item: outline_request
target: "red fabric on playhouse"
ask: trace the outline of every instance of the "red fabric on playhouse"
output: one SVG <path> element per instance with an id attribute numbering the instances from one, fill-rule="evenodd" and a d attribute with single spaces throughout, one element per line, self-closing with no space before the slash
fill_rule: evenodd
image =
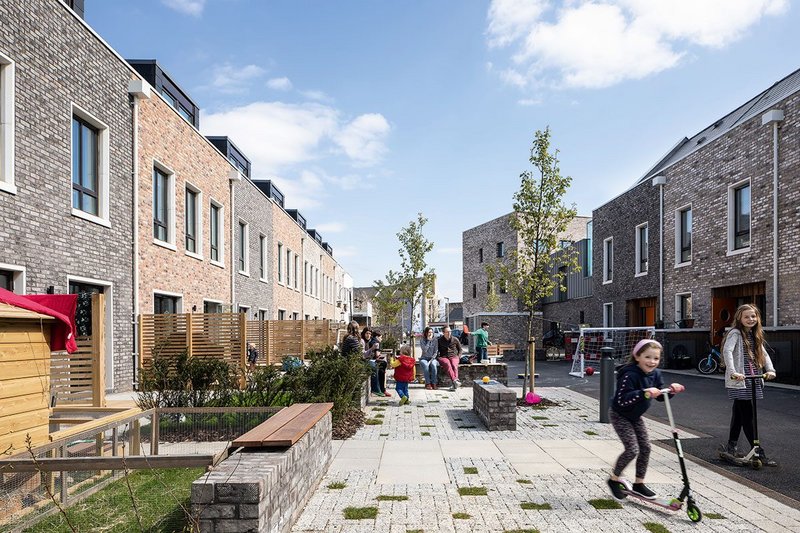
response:
<path id="1" fill-rule="evenodd" d="M 75 337 L 76 328 L 75 323 L 75 313 L 77 305 L 77 295 L 72 294 L 66 295 L 19 295 L 4 289 L 0 288 L 0 302 L 55 318 L 56 322 L 52 326 L 51 331 L 50 346 L 52 351 L 61 351 L 65 350 L 70 353 L 76 352 L 77 348 Z"/>

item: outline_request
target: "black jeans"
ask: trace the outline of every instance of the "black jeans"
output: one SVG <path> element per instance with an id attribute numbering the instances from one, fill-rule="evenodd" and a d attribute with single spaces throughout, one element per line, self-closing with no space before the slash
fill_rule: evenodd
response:
<path id="1" fill-rule="evenodd" d="M 738 442 L 739 436 L 743 429 L 751 448 L 752 448 L 754 440 L 753 410 L 751 400 L 733 400 L 732 414 L 730 426 L 729 442 L 734 443 Z"/>

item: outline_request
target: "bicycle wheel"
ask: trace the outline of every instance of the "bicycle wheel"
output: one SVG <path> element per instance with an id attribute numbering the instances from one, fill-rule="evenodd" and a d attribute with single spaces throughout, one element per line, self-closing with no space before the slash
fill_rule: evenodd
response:
<path id="1" fill-rule="evenodd" d="M 703 374 L 712 374 L 716 372 L 718 365 L 716 360 L 712 357 L 705 357 L 699 361 L 698 366 L 698 371 Z"/>

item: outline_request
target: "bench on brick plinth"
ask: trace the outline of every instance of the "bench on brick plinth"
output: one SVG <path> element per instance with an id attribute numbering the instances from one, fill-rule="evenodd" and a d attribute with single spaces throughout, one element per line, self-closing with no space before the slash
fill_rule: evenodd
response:
<path id="1" fill-rule="evenodd" d="M 476 379 L 480 379 L 487 375 L 492 380 L 497 381 L 505 385 L 508 385 L 508 372 L 506 363 L 490 363 L 476 363 L 465 365 L 459 365 L 459 378 L 462 383 L 467 384 Z M 449 387 L 452 383 L 450 378 L 446 371 L 439 365 L 437 385 L 443 387 Z M 424 375 L 420 363 L 417 361 L 416 375 L 419 382 L 424 382 Z"/>
<path id="2" fill-rule="evenodd" d="M 236 439 L 228 449 L 234 453 L 192 484 L 191 499 L 193 514 L 199 519 L 196 530 L 201 533 L 247 531 L 288 532 L 324 475 L 332 458 L 331 438 L 332 428 L 330 411 L 334 404 L 296 404 L 283 409 L 255 428 Z"/>
<path id="3" fill-rule="evenodd" d="M 516 430 L 516 393 L 501 383 L 492 380 L 486 383 L 476 378 L 473 382 L 473 409 L 486 426 L 489 431 L 511 431 Z"/>

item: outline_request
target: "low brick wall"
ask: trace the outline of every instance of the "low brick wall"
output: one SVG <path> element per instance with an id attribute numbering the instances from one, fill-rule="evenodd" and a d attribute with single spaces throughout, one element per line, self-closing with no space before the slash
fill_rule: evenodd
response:
<path id="1" fill-rule="evenodd" d="M 468 365 L 459 365 L 459 378 L 462 383 L 467 384 L 476 379 L 480 379 L 488 375 L 491 380 L 497 381 L 505 385 L 508 385 L 508 372 L 506 363 L 479 363 Z M 448 374 L 439 366 L 437 386 L 448 387 L 452 384 L 451 380 Z M 424 375 L 419 360 L 416 365 L 416 375 L 418 383 L 424 383 Z"/>
<path id="2" fill-rule="evenodd" d="M 281 451 L 270 451 L 266 449 L 245 449 L 232 455 L 220 463 L 216 468 L 193 483 L 191 494 L 192 513 L 199 519 L 199 531 L 203 533 L 264 532 L 282 533 L 289 531 L 326 472 L 332 458 L 331 437 L 332 433 L 331 414 L 328 413 L 294 445 Z"/>
<path id="3" fill-rule="evenodd" d="M 493 382 L 486 384 L 479 380 L 473 380 L 473 410 L 484 423 L 489 431 L 511 431 L 516 430 L 516 393 L 501 383 Z"/>

